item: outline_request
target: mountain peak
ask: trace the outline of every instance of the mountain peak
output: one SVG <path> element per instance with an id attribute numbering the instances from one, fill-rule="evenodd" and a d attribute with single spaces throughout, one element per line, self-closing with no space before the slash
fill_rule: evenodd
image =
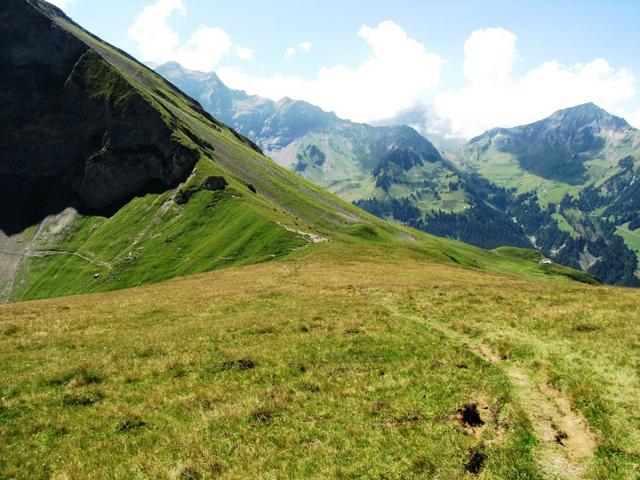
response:
<path id="1" fill-rule="evenodd" d="M 186 77 L 198 80 L 204 80 L 213 81 L 217 83 L 222 84 L 218 76 L 213 72 L 205 72 L 197 70 L 192 70 L 175 61 L 170 61 L 158 66 L 152 68 L 163 76 L 168 78 L 171 77 L 175 78 Z"/>
<path id="2" fill-rule="evenodd" d="M 554 113 L 545 120 L 553 122 L 558 122 L 574 128 L 578 128 L 589 125 L 597 126 L 606 130 L 624 130 L 632 128 L 625 119 L 611 114 L 592 102 L 579 105 L 560 110 Z"/>

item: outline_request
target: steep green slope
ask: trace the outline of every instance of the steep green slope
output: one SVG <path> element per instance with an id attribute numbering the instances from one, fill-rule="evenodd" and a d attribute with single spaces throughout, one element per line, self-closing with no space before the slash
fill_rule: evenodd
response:
<path id="1" fill-rule="evenodd" d="M 20 121 L 27 122 L 33 113 L 40 137 L 37 154 L 31 156 L 28 170 L 3 154 L 1 165 L 6 185 L 20 176 L 31 186 L 33 194 L 5 199 L 16 208 L 0 224 L 0 293 L 4 299 L 29 299 L 126 287 L 226 266 L 260 262 L 287 255 L 300 248 L 326 242 L 346 243 L 356 250 L 370 244 L 403 246 L 419 255 L 507 273 L 540 276 L 546 275 L 539 265 L 435 238 L 385 223 L 296 176 L 265 157 L 253 143 L 208 115 L 198 104 L 138 62 L 83 30 L 56 8 L 39 0 L 12 0 L 2 15 L 4 53 L 19 51 L 23 56 L 3 58 L 2 80 L 9 93 L 22 92 L 23 96 L 6 95 L 14 106 L 25 98 L 45 99 L 43 112 L 27 110 Z M 33 133 L 22 124 L 3 131 L 0 150 L 26 155 L 30 147 L 19 136 Z M 64 119 L 59 128 L 53 128 L 48 116 Z M 64 57 L 50 56 L 51 49 Z M 77 125 L 70 120 L 79 114 Z"/>

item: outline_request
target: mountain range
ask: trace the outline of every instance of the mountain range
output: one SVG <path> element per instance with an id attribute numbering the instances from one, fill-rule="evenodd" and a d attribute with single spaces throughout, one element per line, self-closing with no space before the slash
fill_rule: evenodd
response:
<path id="1" fill-rule="evenodd" d="M 448 210 L 458 210 L 469 204 L 464 188 L 448 187 L 466 183 L 458 175 L 455 169 L 428 140 L 411 128 L 404 126 L 376 127 L 347 121 L 306 102 L 283 98 L 277 102 L 228 88 L 215 73 L 204 73 L 187 70 L 174 62 L 157 67 L 156 71 L 201 103 L 204 108 L 213 115 L 256 142 L 265 153 L 281 165 L 350 201 L 377 196 L 392 198 L 424 192 L 426 197 L 416 201 L 427 209 L 442 208 Z M 430 194 L 436 190 L 442 194 L 439 198 Z"/>
<path id="2" fill-rule="evenodd" d="M 592 103 L 558 111 L 547 118 L 529 125 L 507 129 L 495 129 L 473 139 L 458 152 L 457 159 L 462 170 L 472 172 L 493 188 L 498 188 L 507 194 L 501 209 L 519 225 L 535 247 L 561 262 L 592 273 L 609 283 L 638 286 L 637 265 L 638 244 L 635 231 L 640 225 L 636 180 L 640 162 L 640 132 L 632 127 L 623 119 L 612 115 Z"/>
<path id="3" fill-rule="evenodd" d="M 637 196 L 632 190 L 640 156 L 639 135 L 625 120 L 612 115 L 593 104 L 581 105 L 554 113 L 549 118 L 524 126 L 491 130 L 452 151 L 438 151 L 431 142 L 411 128 L 404 126 L 372 126 L 350 122 L 306 102 L 286 98 L 274 101 L 228 88 L 215 73 L 192 72 L 173 62 L 157 67 L 157 72 L 199 101 L 206 110 L 249 137 L 282 166 L 381 217 L 392 219 L 425 231 L 489 248 L 505 245 L 537 248 L 553 260 L 594 274 L 605 282 L 631 286 L 640 285 L 637 274 L 640 237 L 640 222 L 634 215 Z M 599 196 L 592 205 L 585 204 L 595 195 Z"/>

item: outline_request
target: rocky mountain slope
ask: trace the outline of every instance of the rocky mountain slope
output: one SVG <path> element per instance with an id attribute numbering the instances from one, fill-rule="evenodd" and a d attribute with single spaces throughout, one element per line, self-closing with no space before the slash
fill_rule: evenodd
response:
<path id="1" fill-rule="evenodd" d="M 320 229 L 338 231 L 363 220 L 363 213 L 276 166 L 250 141 L 212 118 L 198 104 L 135 60 L 88 33 L 53 6 L 40 0 L 7 0 L 0 13 L 0 82 L 3 100 L 0 112 L 3 128 L 0 134 L 0 174 L 2 205 L 0 220 L 0 295 L 5 299 L 20 299 L 123 287 L 197 271 L 276 258 L 323 236 L 306 235 Z"/>
<path id="2" fill-rule="evenodd" d="M 83 209 L 99 211 L 119 206 L 135 195 L 174 187 L 188 176 L 198 159 L 198 152 L 189 146 L 186 130 L 172 127 L 155 108 L 116 71 L 82 40 L 69 34 L 27 2 L 9 1 L 0 14 L 0 43 L 3 47 L 0 53 L 0 85 L 3 99 L 0 117 L 3 127 L 0 133 L 0 200 L 3 206 L 0 220 L 6 230 L 20 229 L 51 211 L 72 203 Z M 55 13 L 52 7 L 43 6 L 47 12 Z"/>

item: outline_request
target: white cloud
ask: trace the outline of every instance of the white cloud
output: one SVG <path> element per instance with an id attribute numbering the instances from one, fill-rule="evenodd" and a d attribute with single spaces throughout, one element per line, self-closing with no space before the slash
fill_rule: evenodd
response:
<path id="1" fill-rule="evenodd" d="M 222 56 L 231 51 L 232 43 L 228 34 L 223 30 L 217 27 L 204 27 L 200 26 L 192 35 L 188 43 L 178 48 L 174 57 L 177 62 L 190 69 L 196 70 L 209 71 L 213 70 L 220 60 Z"/>
<path id="2" fill-rule="evenodd" d="M 632 126 L 636 128 L 640 128 L 640 109 L 630 113 L 620 112 L 620 113 Z"/>
<path id="3" fill-rule="evenodd" d="M 144 60 L 161 63 L 165 61 L 170 60 L 169 55 L 175 51 L 179 44 L 180 40 L 179 34 L 171 29 L 167 21 L 174 11 L 184 15 L 186 14 L 186 7 L 182 0 L 158 0 L 156 3 L 146 6 L 138 16 L 127 32 L 130 38 L 135 42 L 140 53 Z"/>
<path id="4" fill-rule="evenodd" d="M 241 88 L 250 93 L 276 99 L 286 96 L 308 101 L 327 110 L 335 111 L 339 116 L 358 121 L 370 121 L 392 117 L 398 112 L 414 105 L 425 93 L 439 83 L 442 61 L 440 57 L 427 51 L 424 45 L 409 37 L 403 29 L 391 21 L 385 21 L 374 27 L 363 26 L 357 34 L 371 46 L 371 56 L 354 69 L 341 65 L 320 68 L 315 79 L 306 79 L 296 76 L 274 75 L 270 77 L 256 77 L 245 74 L 234 68 L 221 68 L 218 72 L 223 81 L 233 88 Z"/>
<path id="5" fill-rule="evenodd" d="M 239 45 L 236 45 L 234 48 L 235 53 L 238 58 L 242 60 L 251 60 L 255 58 L 255 51 L 250 48 Z"/>
<path id="6" fill-rule="evenodd" d="M 285 49 L 285 59 L 289 60 L 292 57 L 297 53 L 309 53 L 312 48 L 312 43 L 308 42 L 301 42 L 295 47 L 289 47 Z"/>
<path id="7" fill-rule="evenodd" d="M 565 66 L 554 60 L 547 61 L 518 78 L 513 77 L 513 66 L 517 58 L 516 35 L 502 28 L 489 28 L 473 32 L 466 42 L 464 48 L 465 55 L 464 68 L 467 84 L 457 91 L 449 90 L 437 96 L 434 105 L 437 115 L 451 122 L 452 133 L 469 138 L 497 126 L 508 127 L 531 122 L 547 116 L 556 110 L 592 101 L 600 106 L 613 112 L 620 111 L 619 104 L 635 96 L 635 78 L 627 69 L 614 69 L 605 59 L 599 58 L 588 63 Z"/>
<path id="8" fill-rule="evenodd" d="M 184 0 L 157 0 L 156 2 L 145 7 L 129 29 L 128 35 L 135 43 L 140 54 L 145 61 L 157 63 L 162 63 L 173 60 L 178 62 L 187 68 L 195 70 L 209 71 L 213 70 L 223 56 L 232 50 L 232 42 L 228 34 L 222 28 L 202 26 L 198 27 L 192 34 L 187 42 L 181 42 L 180 35 L 168 25 L 168 20 L 174 12 L 184 15 L 188 12 Z M 243 55 L 249 53 L 243 49 Z"/>

